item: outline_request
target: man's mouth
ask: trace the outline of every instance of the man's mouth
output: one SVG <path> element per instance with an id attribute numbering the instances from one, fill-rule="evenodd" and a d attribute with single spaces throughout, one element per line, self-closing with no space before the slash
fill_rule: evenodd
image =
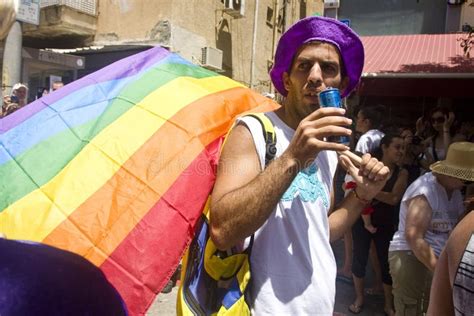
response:
<path id="1" fill-rule="evenodd" d="M 313 97 L 317 97 L 319 93 L 315 91 L 309 91 L 311 92 L 307 92 L 306 95 L 307 96 Z"/>
<path id="2" fill-rule="evenodd" d="M 305 94 L 305 98 L 309 100 L 312 103 L 319 103 L 319 100 L 318 93 L 314 93 L 310 92 L 312 93 L 307 93 Z"/>

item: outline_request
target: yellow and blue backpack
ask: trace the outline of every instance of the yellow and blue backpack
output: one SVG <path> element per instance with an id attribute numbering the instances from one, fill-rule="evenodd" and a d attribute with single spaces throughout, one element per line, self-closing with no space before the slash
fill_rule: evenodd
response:
<path id="1" fill-rule="evenodd" d="M 177 314 L 185 316 L 192 315 L 250 315 L 250 309 L 245 297 L 250 278 L 250 257 L 254 236 L 252 234 L 248 247 L 240 253 L 235 253 L 230 250 L 226 252 L 219 251 L 209 236 L 209 210 L 210 198 L 209 196 L 200 221 L 196 227 L 195 235 L 182 261 L 181 284 L 178 292 L 177 305 Z M 247 114 L 260 122 L 266 144 L 265 167 L 276 156 L 276 137 L 273 124 L 269 118 L 263 113 Z"/>

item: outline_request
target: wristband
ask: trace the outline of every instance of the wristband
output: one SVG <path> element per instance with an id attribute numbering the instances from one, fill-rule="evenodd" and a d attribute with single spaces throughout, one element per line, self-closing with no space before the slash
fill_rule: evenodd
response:
<path id="1" fill-rule="evenodd" d="M 363 209 L 361 213 L 363 215 L 369 215 L 373 213 L 375 211 L 373 207 L 371 207 L 373 206 L 369 204 L 367 205 L 363 208 Z"/>
<path id="2" fill-rule="evenodd" d="M 354 189 L 355 189 L 357 185 L 356 182 L 352 181 L 348 181 L 350 182 L 345 183 L 345 190 Z"/>
<path id="3" fill-rule="evenodd" d="M 367 205 L 371 203 L 371 200 L 368 200 L 361 197 L 357 194 L 356 189 L 353 189 L 352 191 L 357 200 L 359 200 L 362 204 Z"/>

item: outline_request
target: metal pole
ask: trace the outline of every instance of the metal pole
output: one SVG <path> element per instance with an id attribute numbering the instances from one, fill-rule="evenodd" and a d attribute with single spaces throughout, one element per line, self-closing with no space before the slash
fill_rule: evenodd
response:
<path id="1" fill-rule="evenodd" d="M 22 51 L 22 29 L 21 22 L 16 21 L 12 26 L 5 41 L 3 55 L 2 84 L 2 89 L 3 95 L 10 94 L 12 86 L 16 83 L 20 82 L 21 77 Z"/>
<path id="2" fill-rule="evenodd" d="M 271 56 L 270 58 L 273 63 L 275 52 L 277 39 L 278 27 L 278 22 L 279 4 L 279 0 L 274 0 L 274 4 L 273 23 L 273 30 L 272 47 Z M 270 93 L 274 93 L 274 89 L 272 84 L 270 84 L 270 87 L 269 91 Z"/>
<path id="3" fill-rule="evenodd" d="M 254 79 L 255 61 L 256 41 L 257 34 L 257 30 L 258 14 L 259 0 L 255 0 L 254 20 L 253 33 L 252 46 L 251 59 L 250 80 L 250 88 L 252 89 L 254 86 Z"/>
<path id="4" fill-rule="evenodd" d="M 282 30 L 282 34 L 285 33 L 286 29 L 286 25 L 288 24 L 287 4 L 287 0 L 283 0 L 283 21 Z"/>

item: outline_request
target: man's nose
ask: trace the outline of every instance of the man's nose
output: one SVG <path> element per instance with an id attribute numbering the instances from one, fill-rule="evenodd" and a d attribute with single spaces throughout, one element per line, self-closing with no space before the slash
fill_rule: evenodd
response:
<path id="1" fill-rule="evenodd" d="M 310 70 L 308 77 L 308 82 L 313 83 L 311 84 L 317 85 L 321 84 L 323 80 L 322 79 L 322 72 L 319 63 L 314 63 L 314 64 Z"/>

